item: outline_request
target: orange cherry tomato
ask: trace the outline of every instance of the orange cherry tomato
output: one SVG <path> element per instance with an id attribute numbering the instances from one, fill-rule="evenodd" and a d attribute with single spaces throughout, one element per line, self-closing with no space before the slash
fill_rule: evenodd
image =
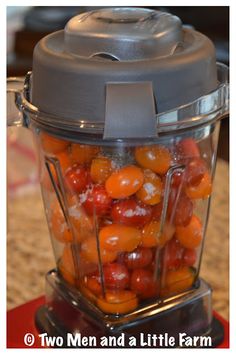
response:
<path id="1" fill-rule="evenodd" d="M 85 239 L 94 235 L 95 231 L 94 226 L 93 219 L 86 214 L 83 208 L 79 204 L 75 202 L 75 198 L 71 198 L 69 201 L 69 206 L 68 211 L 71 223 L 73 228 L 76 235 L 76 242 L 80 242 Z"/>
<path id="2" fill-rule="evenodd" d="M 99 240 L 102 248 L 106 249 L 107 251 L 114 252 L 130 252 L 134 250 L 139 244 L 141 240 L 141 231 L 133 227 L 120 224 L 113 224 L 106 226 L 101 229 L 99 235 Z"/>
<path id="3" fill-rule="evenodd" d="M 90 173 L 92 181 L 95 183 L 103 184 L 106 180 L 111 174 L 114 169 L 113 167 L 112 160 L 111 160 L 106 157 L 100 156 L 101 157 L 97 157 L 91 161 Z"/>
<path id="4" fill-rule="evenodd" d="M 161 145 L 153 145 L 151 146 L 137 147 L 135 150 L 135 158 L 139 165 L 143 167 L 151 170 L 161 175 L 165 174 L 168 170 L 171 164 L 171 155 L 168 149 L 165 147 Z"/>
<path id="5" fill-rule="evenodd" d="M 72 285 L 75 285 L 76 283 L 76 275 L 73 257 L 72 255 L 71 246 L 67 245 L 66 245 L 63 250 L 62 256 L 59 261 L 58 266 L 59 271 L 65 281 Z"/>
<path id="6" fill-rule="evenodd" d="M 101 284 L 97 275 L 92 275 L 90 276 L 85 276 L 84 281 L 85 286 L 93 293 L 96 295 L 101 295 L 102 293 L 102 289 Z"/>
<path id="7" fill-rule="evenodd" d="M 69 158 L 68 154 L 66 151 L 62 151 L 62 152 L 57 153 L 55 157 L 59 160 L 59 161 L 62 174 L 63 177 L 67 169 L 71 166 L 71 162 Z M 48 172 L 46 168 L 45 170 L 45 173 L 43 177 L 42 183 L 44 188 L 51 190 L 53 189 L 53 186 Z M 51 163 L 50 168 L 54 181 L 58 184 L 58 178 L 57 173 L 53 165 Z"/>
<path id="8" fill-rule="evenodd" d="M 80 255 L 83 259 L 92 263 L 99 263 L 99 257 L 97 249 L 97 241 L 95 237 L 89 237 L 82 242 Z M 101 261 L 102 263 L 106 263 L 113 262 L 117 257 L 117 252 L 108 250 L 101 246 L 100 247 L 100 251 Z"/>
<path id="9" fill-rule="evenodd" d="M 73 239 L 72 234 L 67 224 L 60 206 L 58 202 L 54 202 L 51 206 L 51 211 L 50 224 L 52 232 L 52 234 L 58 241 L 66 243 L 68 242 L 72 242 Z"/>
<path id="10" fill-rule="evenodd" d="M 142 186 L 138 191 L 136 194 L 137 198 L 141 200 L 144 203 L 149 205 L 153 205 L 158 204 L 161 200 L 162 196 L 163 184 L 161 178 L 158 176 L 153 172 L 151 170 L 145 169 L 144 172 L 144 182 Z"/>
<path id="11" fill-rule="evenodd" d="M 208 172 L 206 172 L 201 181 L 197 186 L 188 186 L 185 188 L 185 192 L 188 197 L 192 199 L 203 199 L 207 198 L 211 195 L 212 191 L 212 183 L 211 178 Z"/>
<path id="12" fill-rule="evenodd" d="M 149 247 L 164 246 L 168 240 L 169 240 L 173 237 L 174 233 L 175 230 L 173 226 L 168 223 L 167 222 L 164 226 L 163 232 L 164 233 L 160 234 L 160 221 L 154 220 L 144 226 L 142 233 L 141 246 L 144 247 Z"/>
<path id="13" fill-rule="evenodd" d="M 143 183 L 144 179 L 143 173 L 140 168 L 133 165 L 129 165 L 122 168 L 112 173 L 108 179 L 106 180 L 105 187 L 109 196 L 116 199 L 120 199 L 128 197 L 132 195 L 138 191 L 141 187 Z"/>
<path id="14" fill-rule="evenodd" d="M 69 142 L 57 138 L 44 132 L 41 132 L 40 134 L 42 147 L 45 152 L 51 154 L 55 154 L 59 153 L 63 151 L 69 146 Z"/>
<path id="15" fill-rule="evenodd" d="M 190 268 L 186 266 L 184 266 L 176 270 L 169 270 L 166 275 L 165 280 L 165 286 L 162 292 L 163 297 L 164 296 L 168 296 L 172 294 L 179 293 L 190 288 L 193 285 L 195 277 L 194 271 Z"/>
<path id="16" fill-rule="evenodd" d="M 86 164 L 90 163 L 95 156 L 99 153 L 100 149 L 98 146 L 87 145 L 75 144 L 71 144 L 70 157 L 72 161 L 72 163 L 85 164 Z"/>
<path id="17" fill-rule="evenodd" d="M 179 241 L 183 247 L 191 249 L 197 248 L 200 244 L 202 239 L 203 233 L 203 228 L 201 222 L 197 216 L 193 215 L 190 221 L 190 223 L 186 226 L 176 226 L 176 237 Z"/>
<path id="18" fill-rule="evenodd" d="M 72 164 L 67 151 L 64 151 L 60 152 L 56 154 L 56 158 L 59 160 L 62 173 L 64 175 L 66 171 Z"/>
<path id="19" fill-rule="evenodd" d="M 116 291 L 107 291 L 105 295 L 105 299 L 101 297 L 99 297 L 97 301 L 97 305 L 102 311 L 106 313 L 117 314 L 125 314 L 132 311 L 136 309 L 138 305 L 138 300 L 134 292 L 126 290 L 120 290 Z"/>

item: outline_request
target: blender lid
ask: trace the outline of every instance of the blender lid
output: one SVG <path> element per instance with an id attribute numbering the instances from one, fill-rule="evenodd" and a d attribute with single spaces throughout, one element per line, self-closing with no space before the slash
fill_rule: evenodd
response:
<path id="1" fill-rule="evenodd" d="M 98 57 L 121 61 L 150 59 L 172 54 L 178 45 L 182 40 L 182 30 L 181 21 L 177 17 L 167 13 L 140 8 L 111 8 L 91 12 L 76 16 L 69 21 L 65 28 L 65 48 L 67 52 L 86 58 Z"/>
<path id="2" fill-rule="evenodd" d="M 184 28 L 179 18 L 170 14 L 141 8 L 120 7 L 100 9 L 75 16 L 67 24 L 64 30 L 53 33 L 43 38 L 35 47 L 33 59 L 33 74 L 31 80 L 31 103 L 41 112 L 58 117 L 58 122 L 68 122 L 76 127 L 79 122 L 90 122 L 92 126 L 101 125 L 104 129 L 103 138 L 127 138 L 152 137 L 156 136 L 157 121 L 156 114 L 168 111 L 176 107 L 187 104 L 209 93 L 217 88 L 217 71 L 214 45 L 206 36 L 192 29 Z"/>

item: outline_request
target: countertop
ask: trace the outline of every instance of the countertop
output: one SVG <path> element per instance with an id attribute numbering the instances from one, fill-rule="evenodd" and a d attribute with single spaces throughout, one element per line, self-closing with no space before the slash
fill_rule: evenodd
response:
<path id="1" fill-rule="evenodd" d="M 44 277 L 46 272 L 55 266 L 52 249 L 49 237 L 39 186 L 36 186 L 26 193 L 22 195 L 8 197 L 8 216 L 7 257 L 7 305 L 9 309 L 28 301 L 44 293 L 44 289 L 45 281 Z M 213 308 L 227 320 L 229 317 L 229 213 L 228 207 L 229 203 L 229 172 L 228 163 L 218 158 L 210 217 L 207 232 L 200 274 L 205 280 L 211 284 L 213 291 Z"/>

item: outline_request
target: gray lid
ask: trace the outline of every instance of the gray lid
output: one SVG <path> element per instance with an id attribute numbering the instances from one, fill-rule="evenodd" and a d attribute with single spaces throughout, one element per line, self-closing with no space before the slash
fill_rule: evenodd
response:
<path id="1" fill-rule="evenodd" d="M 155 135 L 155 114 L 160 113 L 190 102 L 216 89 L 217 85 L 215 51 L 212 42 L 204 35 L 191 29 L 184 29 L 179 19 L 175 16 L 161 12 L 138 8 L 108 8 L 85 13 L 72 18 L 67 24 L 64 31 L 59 31 L 51 34 L 42 39 L 36 46 L 33 59 L 32 102 L 40 111 L 58 116 L 62 120 L 79 121 L 105 123 L 104 138 L 119 137 L 146 137 Z M 134 133 L 135 121 L 131 114 L 135 114 L 137 126 Z"/>

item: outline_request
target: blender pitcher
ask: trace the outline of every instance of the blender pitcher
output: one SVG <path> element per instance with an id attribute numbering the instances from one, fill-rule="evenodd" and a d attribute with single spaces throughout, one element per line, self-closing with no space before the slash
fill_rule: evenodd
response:
<path id="1" fill-rule="evenodd" d="M 9 104 L 13 99 L 19 111 L 12 117 L 10 113 L 10 124 L 22 125 L 31 128 L 39 155 L 40 180 L 47 219 L 57 267 L 46 275 L 46 305 L 37 312 L 36 323 L 41 330 L 60 333 L 117 334 L 124 332 L 128 335 L 161 331 L 175 335 L 182 330 L 190 335 L 212 333 L 211 287 L 199 276 L 201 259 L 208 218 L 216 158 L 220 120 L 228 113 L 228 67 L 216 62 L 214 46 L 208 38 L 195 30 L 183 27 L 179 18 L 170 14 L 141 8 L 106 8 L 85 13 L 72 18 L 63 30 L 48 35 L 37 44 L 34 51 L 32 73 L 27 74 L 21 89 L 17 88 L 18 80 L 9 80 Z"/>

